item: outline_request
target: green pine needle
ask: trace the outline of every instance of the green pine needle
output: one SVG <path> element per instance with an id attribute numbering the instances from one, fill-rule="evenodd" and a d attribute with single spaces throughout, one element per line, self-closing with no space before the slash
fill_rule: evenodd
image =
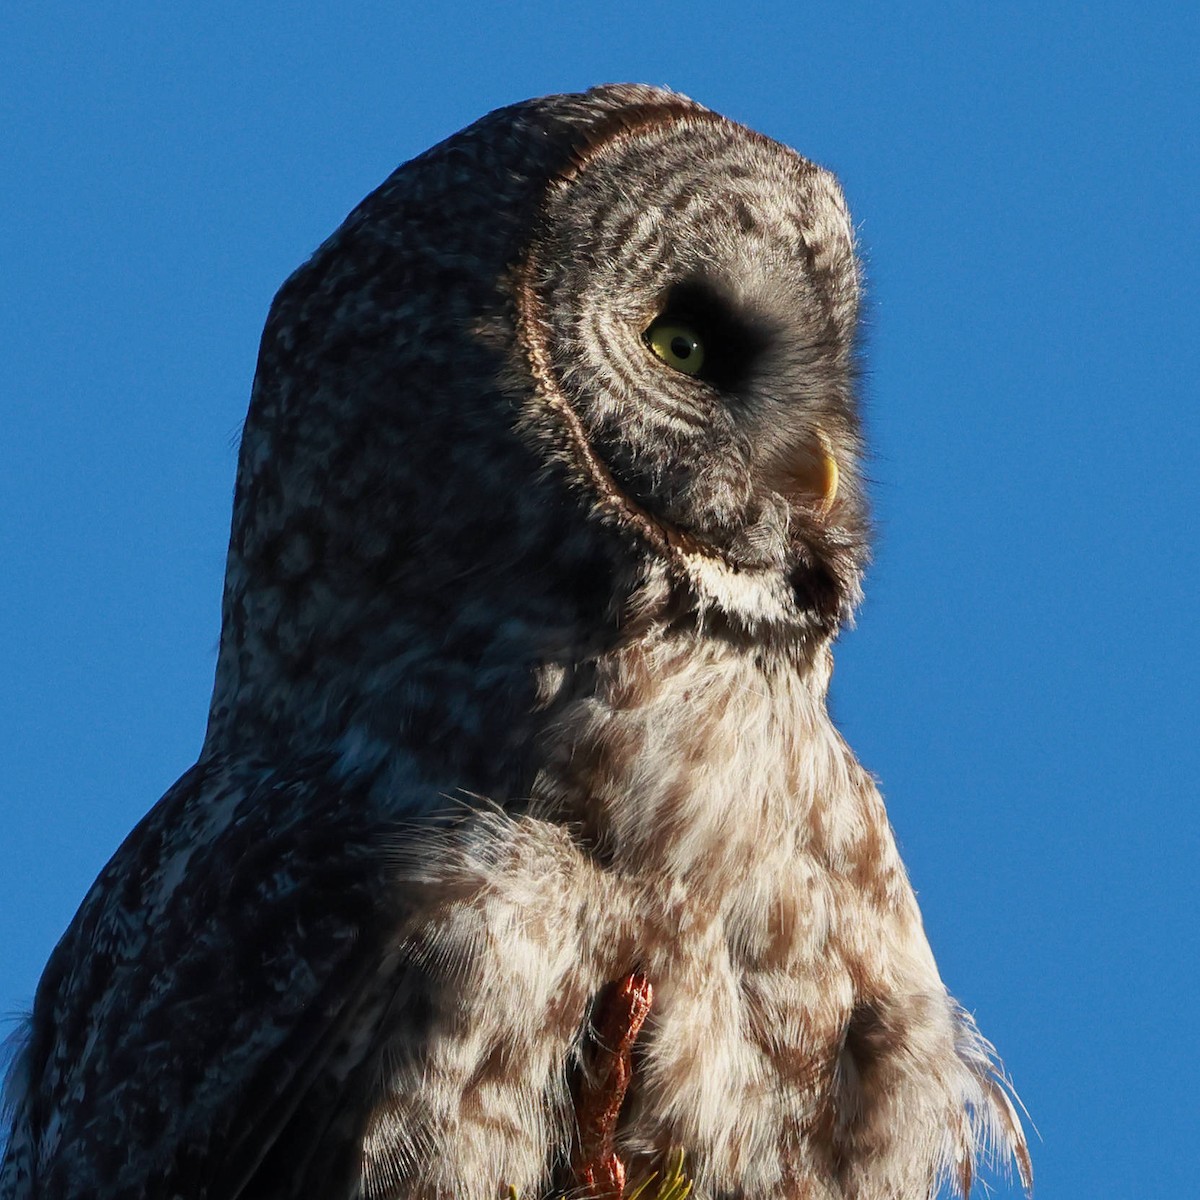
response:
<path id="1" fill-rule="evenodd" d="M 653 1173 L 628 1194 L 627 1200 L 686 1200 L 692 1191 L 693 1183 L 684 1173 L 684 1151 L 680 1149 L 671 1154 L 655 1193 L 651 1196 L 648 1189 L 659 1177 L 657 1172 Z"/>
<path id="2" fill-rule="evenodd" d="M 680 1149 L 671 1153 L 660 1179 L 658 1172 L 652 1173 L 626 1195 L 626 1200 L 687 1200 L 693 1188 L 693 1181 L 684 1174 L 684 1151 Z M 508 1186 L 508 1200 L 521 1200 L 516 1187 Z M 657 1181 L 657 1190 L 651 1193 L 650 1189 Z"/>

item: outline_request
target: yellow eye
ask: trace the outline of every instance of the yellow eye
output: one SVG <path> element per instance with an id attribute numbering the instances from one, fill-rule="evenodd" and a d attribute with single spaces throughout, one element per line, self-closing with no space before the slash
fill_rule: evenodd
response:
<path id="1" fill-rule="evenodd" d="M 647 344 L 657 357 L 672 368 L 689 375 L 697 375 L 703 367 L 705 354 L 703 341 L 695 328 L 683 321 L 669 318 L 658 318 L 647 330 L 644 336 Z"/>

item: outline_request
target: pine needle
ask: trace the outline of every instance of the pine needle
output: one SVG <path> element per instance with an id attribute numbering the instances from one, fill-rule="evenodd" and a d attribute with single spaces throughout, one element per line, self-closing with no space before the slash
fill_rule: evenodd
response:
<path id="1" fill-rule="evenodd" d="M 684 1173 L 684 1151 L 680 1149 L 672 1153 L 664 1170 L 656 1192 L 651 1195 L 649 1189 L 659 1178 L 658 1172 L 653 1173 L 644 1180 L 627 1196 L 626 1200 L 686 1200 L 692 1191 L 693 1183 Z"/>
<path id="2" fill-rule="evenodd" d="M 659 1172 L 653 1172 L 639 1183 L 632 1191 L 626 1193 L 625 1200 L 687 1200 L 693 1188 L 693 1181 L 684 1174 L 684 1151 L 680 1149 L 671 1153 L 661 1176 Z M 515 1186 L 509 1186 L 507 1190 L 508 1200 L 522 1200 Z M 654 1192 L 650 1190 L 657 1182 L 657 1188 Z M 565 1196 L 560 1200 L 568 1200 Z"/>

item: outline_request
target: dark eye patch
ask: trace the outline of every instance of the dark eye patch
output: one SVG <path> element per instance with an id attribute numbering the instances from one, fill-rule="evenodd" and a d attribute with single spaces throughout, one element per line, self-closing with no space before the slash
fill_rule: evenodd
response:
<path id="1" fill-rule="evenodd" d="M 743 383 L 754 362 L 767 346 L 769 339 L 767 332 L 739 313 L 719 290 L 703 280 L 681 282 L 669 288 L 662 300 L 657 321 L 677 322 L 693 327 L 704 341 L 704 364 L 696 376 L 723 391 L 734 391 Z"/>

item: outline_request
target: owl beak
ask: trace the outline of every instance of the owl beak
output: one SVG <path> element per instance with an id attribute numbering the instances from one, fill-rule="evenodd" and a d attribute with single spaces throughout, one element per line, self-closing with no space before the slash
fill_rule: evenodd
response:
<path id="1" fill-rule="evenodd" d="M 838 463 L 830 452 L 823 450 L 820 457 L 814 494 L 818 496 L 818 503 L 823 515 L 827 515 L 832 509 L 838 494 L 840 475 Z"/>
<path id="2" fill-rule="evenodd" d="M 800 449 L 782 468 L 776 486 L 779 491 L 803 503 L 815 507 L 821 516 L 827 516 L 833 508 L 839 491 L 840 475 L 838 464 L 823 434 L 818 434 L 814 444 Z"/>

